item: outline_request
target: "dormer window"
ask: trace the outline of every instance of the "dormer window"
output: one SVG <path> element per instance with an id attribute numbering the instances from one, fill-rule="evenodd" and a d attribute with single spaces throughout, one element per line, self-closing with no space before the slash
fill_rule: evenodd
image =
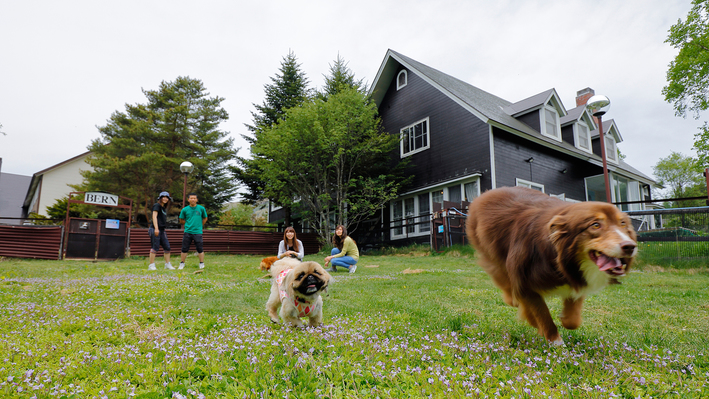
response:
<path id="1" fill-rule="evenodd" d="M 610 135 L 605 137 L 605 141 L 606 159 L 611 162 L 618 163 L 618 154 L 616 146 L 616 142 L 614 138 Z"/>
<path id="2" fill-rule="evenodd" d="M 407 71 L 405 70 L 401 70 L 397 76 L 397 90 L 401 89 L 407 85 Z"/>
<path id="3" fill-rule="evenodd" d="M 590 130 L 587 124 L 583 121 L 576 123 L 575 127 L 576 129 L 576 138 L 575 143 L 578 148 L 591 153 L 591 145 Z"/>
<path id="4" fill-rule="evenodd" d="M 557 111 L 554 106 L 552 101 L 549 101 L 542 109 L 541 116 L 542 114 L 542 134 L 555 139 L 561 142 L 561 131 L 559 121 L 559 116 Z"/>

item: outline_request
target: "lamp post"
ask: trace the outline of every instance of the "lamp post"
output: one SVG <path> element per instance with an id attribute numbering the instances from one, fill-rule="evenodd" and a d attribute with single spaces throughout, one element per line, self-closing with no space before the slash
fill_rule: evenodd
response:
<path id="1" fill-rule="evenodd" d="M 186 193 L 187 179 L 187 175 L 193 171 L 194 170 L 194 166 L 191 162 L 187 161 L 185 161 L 180 164 L 180 171 L 184 174 L 183 195 L 183 209 L 186 205 Z"/>
<path id="2" fill-rule="evenodd" d="M 611 197 L 609 177 L 607 163 L 605 136 L 602 123 L 602 116 L 607 112 L 610 107 L 610 101 L 606 96 L 600 95 L 594 95 L 587 101 L 586 106 L 593 116 L 597 118 L 599 126 L 599 134 L 601 146 L 601 153 L 605 186 L 606 200 L 608 203 L 612 203 Z"/>

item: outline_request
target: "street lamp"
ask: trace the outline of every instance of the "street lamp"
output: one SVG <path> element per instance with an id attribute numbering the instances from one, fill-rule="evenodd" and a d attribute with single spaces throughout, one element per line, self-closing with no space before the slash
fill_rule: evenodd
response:
<path id="1" fill-rule="evenodd" d="M 608 203 L 612 203 L 611 197 L 609 177 L 607 163 L 605 136 L 602 123 L 602 116 L 607 112 L 610 107 L 610 101 L 606 96 L 600 95 L 594 95 L 587 101 L 586 106 L 590 113 L 597 118 L 599 126 L 599 134 L 601 146 L 601 153 L 604 177 L 606 200 Z"/>
<path id="2" fill-rule="evenodd" d="M 186 205 L 185 206 L 186 197 L 187 175 L 193 171 L 194 170 L 194 166 L 191 162 L 187 161 L 185 161 L 180 164 L 180 170 L 184 175 L 183 196 L 183 209 Z"/>

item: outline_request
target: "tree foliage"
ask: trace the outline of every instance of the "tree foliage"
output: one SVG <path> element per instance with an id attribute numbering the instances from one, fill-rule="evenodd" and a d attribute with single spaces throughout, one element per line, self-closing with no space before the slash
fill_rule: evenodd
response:
<path id="1" fill-rule="evenodd" d="M 283 120 L 287 109 L 301 105 L 311 96 L 307 78 L 296 58 L 295 54 L 291 51 L 282 61 L 278 72 L 275 76 L 270 78 L 272 83 L 264 85 L 265 98 L 262 104 L 253 104 L 257 111 L 252 113 L 253 121 L 251 125 L 246 125 L 251 134 L 241 136 L 252 144 L 258 141 L 263 132 Z M 246 187 L 247 191 L 243 196 L 246 202 L 253 203 L 263 198 L 264 183 L 261 178 L 262 172 L 254 158 L 262 157 L 252 146 L 251 151 L 252 158 L 238 157 L 237 161 L 241 169 L 235 169 L 236 178 Z"/>
<path id="2" fill-rule="evenodd" d="M 692 0 L 692 8 L 684 21 L 680 20 L 670 28 L 668 37 L 665 41 L 680 51 L 670 64 L 667 74 L 668 85 L 663 88 L 663 93 L 666 101 L 672 103 L 678 116 L 686 116 L 687 111 L 692 111 L 697 118 L 700 112 L 706 110 L 709 106 L 708 96 L 709 90 L 709 29 L 708 12 L 709 0 Z"/>
<path id="3" fill-rule="evenodd" d="M 398 136 L 390 135 L 382 130 L 376 107 L 359 89 L 346 87 L 325 99 L 316 99 L 286 111 L 286 118 L 263 132 L 253 144 L 252 152 L 260 155 L 254 159 L 262 173 L 265 184 L 264 195 L 284 205 L 298 206 L 306 220 L 317 227 L 322 239 L 327 240 L 333 223 L 350 226 L 369 216 L 395 197 L 403 179 L 397 173 L 399 169 L 391 168 L 391 153 L 398 145 Z"/>
<path id="4" fill-rule="evenodd" d="M 228 113 L 221 107 L 222 97 L 210 97 L 201 81 L 187 77 L 178 77 L 174 82 L 161 82 L 158 90 L 142 90 L 148 100 L 146 104 L 126 105 L 125 112 L 113 112 L 106 126 L 99 127 L 100 138 L 95 139 L 88 148 L 92 153 L 87 161 L 94 170 L 84 172 L 84 189 L 104 191 L 133 198 L 137 209 L 147 215 L 159 192 L 165 190 L 169 191 L 174 199 L 182 199 L 184 177 L 179 168 L 180 162 L 189 161 L 195 165 L 194 172 L 188 175 L 187 189 L 198 193 L 200 201 L 211 215 L 219 212 L 222 204 L 228 201 L 235 193 L 236 187 L 232 180 L 232 171 L 227 164 L 236 154 L 232 139 L 227 137 L 227 132 L 219 130 L 219 124 L 228 119 Z"/>
<path id="5" fill-rule="evenodd" d="M 666 198 L 685 198 L 702 196 L 706 195 L 706 182 L 702 173 L 702 169 L 696 159 L 677 152 L 672 152 L 669 156 L 661 159 L 653 167 L 654 174 L 659 184 L 666 188 Z M 668 204 L 673 207 L 695 205 L 699 206 L 704 205 L 701 200 L 695 204 L 690 204 L 685 201 L 678 203 L 674 203 Z"/>
<path id="6" fill-rule="evenodd" d="M 252 226 L 257 227 L 268 226 L 266 218 L 262 215 L 255 214 L 255 206 L 250 204 L 242 203 L 238 203 L 229 209 L 224 211 L 219 218 L 218 225 L 226 227 L 233 226 Z M 254 228 L 253 231 L 258 231 L 261 229 Z"/>

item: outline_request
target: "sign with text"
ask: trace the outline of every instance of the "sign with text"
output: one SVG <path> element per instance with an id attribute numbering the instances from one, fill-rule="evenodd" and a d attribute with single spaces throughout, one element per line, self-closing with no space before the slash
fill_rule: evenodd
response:
<path id="1" fill-rule="evenodd" d="M 107 206 L 119 206 L 119 196 L 105 193 L 95 192 L 86 192 L 84 202 L 88 204 L 93 204 Z"/>
<path id="2" fill-rule="evenodd" d="M 105 224 L 106 229 L 120 229 L 120 221 L 115 219 L 106 219 Z"/>

